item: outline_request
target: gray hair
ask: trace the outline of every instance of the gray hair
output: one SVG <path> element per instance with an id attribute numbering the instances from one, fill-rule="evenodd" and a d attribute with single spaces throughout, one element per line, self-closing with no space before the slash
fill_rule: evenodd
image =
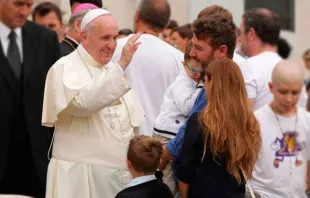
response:
<path id="1" fill-rule="evenodd" d="M 86 10 L 82 10 L 76 13 L 72 14 L 68 22 L 68 29 L 71 30 L 74 26 L 75 21 L 79 19 L 81 19 L 92 9 L 84 9 Z"/>

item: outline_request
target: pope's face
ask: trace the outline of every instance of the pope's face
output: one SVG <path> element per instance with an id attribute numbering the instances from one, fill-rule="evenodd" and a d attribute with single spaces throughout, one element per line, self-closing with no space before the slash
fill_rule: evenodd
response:
<path id="1" fill-rule="evenodd" d="M 82 41 L 85 48 L 96 61 L 101 64 L 104 65 L 110 62 L 114 53 L 117 44 L 118 28 L 117 24 L 114 18 L 113 17 L 108 15 L 109 16 L 101 16 L 97 18 L 92 22 L 90 27 L 88 31 L 84 37 L 82 34 Z"/>

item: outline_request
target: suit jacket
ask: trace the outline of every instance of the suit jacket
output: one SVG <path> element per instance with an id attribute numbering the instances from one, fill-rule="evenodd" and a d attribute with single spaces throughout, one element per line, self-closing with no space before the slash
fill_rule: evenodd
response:
<path id="1" fill-rule="evenodd" d="M 78 44 L 74 41 L 71 39 L 67 37 L 65 37 L 65 38 L 60 44 L 60 53 L 61 57 L 65 56 L 73 52 L 78 46 Z"/>
<path id="2" fill-rule="evenodd" d="M 117 194 L 115 198 L 173 198 L 173 195 L 168 186 L 162 182 L 158 180 L 153 180 L 148 182 L 129 187 L 124 189 Z"/>
<path id="3" fill-rule="evenodd" d="M 46 177 L 48 162 L 47 155 L 52 135 L 50 129 L 42 126 L 41 123 L 43 100 L 44 88 L 46 76 L 49 69 L 60 56 L 59 45 L 57 35 L 53 32 L 32 22 L 27 21 L 22 28 L 23 64 L 22 86 L 21 88 L 8 61 L 3 52 L 2 46 L 0 46 L 0 133 L 0 183 L 3 177 L 4 170 L 6 166 L 8 153 L 9 151 L 8 147 L 10 143 L 10 137 L 12 134 L 12 126 L 21 123 L 16 123 L 16 105 L 22 97 L 22 103 L 21 107 L 23 108 L 25 123 L 26 121 L 25 129 L 28 133 L 28 135 L 35 166 L 39 177 L 42 182 L 46 182 Z M 19 148 L 17 144 L 15 148 Z M 20 93 L 20 87 L 22 90 Z"/>

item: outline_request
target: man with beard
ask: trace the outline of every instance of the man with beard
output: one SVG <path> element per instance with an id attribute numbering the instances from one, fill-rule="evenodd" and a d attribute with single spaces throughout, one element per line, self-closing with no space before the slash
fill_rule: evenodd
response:
<path id="1" fill-rule="evenodd" d="M 200 12 L 196 21 L 193 26 L 194 34 L 192 39 L 193 47 L 190 56 L 195 57 L 199 62 L 200 60 L 205 67 L 215 59 L 224 57 L 231 58 L 239 65 L 244 65 L 240 68 L 245 80 L 247 86 L 253 78 L 247 67 L 243 63 L 243 59 L 238 55 L 234 53 L 236 41 L 236 28 L 233 22 L 231 13 L 227 10 L 217 5 L 208 7 Z M 164 149 L 162 157 L 162 163 L 160 167 L 161 171 L 170 160 L 176 159 L 182 146 L 186 126 L 186 122 L 179 130 L 177 136 L 168 143 Z M 197 97 L 193 108 L 192 109 L 191 114 L 201 111 L 206 105 L 207 99 L 203 88 Z M 212 15 L 216 15 L 216 17 L 212 17 Z"/>
<path id="2" fill-rule="evenodd" d="M 140 35 L 133 35 L 125 45 L 120 60 L 117 64 L 110 62 L 116 46 L 116 38 L 118 34 L 117 22 L 107 10 L 97 8 L 88 12 L 81 21 L 81 43 L 75 51 L 56 62 L 48 72 L 45 89 L 42 122 L 43 126 L 55 127 L 52 157 L 48 169 L 47 190 L 46 197 L 83 198 L 87 197 L 96 198 L 113 198 L 130 181 L 131 177 L 126 165 L 126 153 L 129 142 L 134 136 L 135 132 L 144 119 L 144 112 L 139 102 L 123 76 L 123 70 L 127 67 L 139 45 L 136 41 Z"/>

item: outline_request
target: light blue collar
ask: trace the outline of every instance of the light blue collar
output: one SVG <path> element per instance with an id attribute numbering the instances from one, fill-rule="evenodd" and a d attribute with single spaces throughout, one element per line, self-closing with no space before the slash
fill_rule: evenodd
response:
<path id="1" fill-rule="evenodd" d="M 138 177 L 130 181 L 124 188 L 124 189 L 130 187 L 138 185 L 144 183 L 154 180 L 156 180 L 156 179 L 155 175 L 146 175 L 148 176 L 144 176 Z"/>

